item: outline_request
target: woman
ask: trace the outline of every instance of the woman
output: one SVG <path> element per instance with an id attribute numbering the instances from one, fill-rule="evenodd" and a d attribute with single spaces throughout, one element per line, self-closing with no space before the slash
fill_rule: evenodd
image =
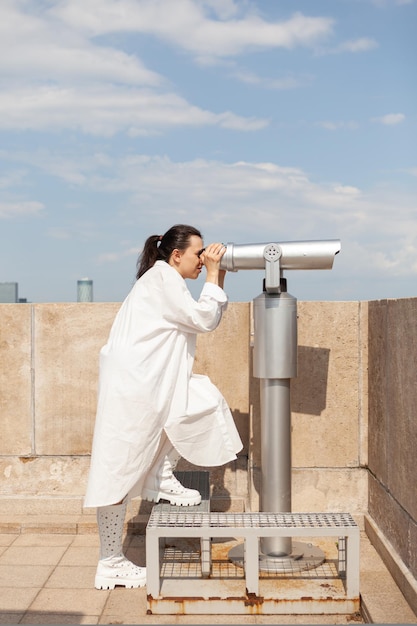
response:
<path id="1" fill-rule="evenodd" d="M 153 235 L 147 239 L 138 263 L 137 281 L 122 305 L 114 321 L 107 343 L 101 350 L 98 402 L 89 476 L 84 506 L 96 507 L 100 541 L 100 556 L 95 579 L 95 588 L 113 589 L 115 585 L 137 588 L 146 584 L 146 570 L 128 561 L 122 551 L 122 538 L 127 502 L 135 495 L 154 502 L 164 499 L 172 504 L 184 506 L 200 504 L 201 496 L 198 491 L 186 488 L 173 476 L 173 467 L 181 456 L 194 464 L 202 466 L 218 466 L 234 460 L 242 444 L 229 409 L 222 395 L 207 377 L 192 373 L 197 333 L 213 331 L 219 324 L 228 299 L 223 289 L 225 272 L 219 268 L 225 248 L 221 243 L 214 243 L 204 248 L 200 232 L 191 226 L 179 224 L 172 227 L 162 236 Z M 186 285 L 185 279 L 196 279 L 205 265 L 207 278 L 198 301 L 194 300 Z"/>

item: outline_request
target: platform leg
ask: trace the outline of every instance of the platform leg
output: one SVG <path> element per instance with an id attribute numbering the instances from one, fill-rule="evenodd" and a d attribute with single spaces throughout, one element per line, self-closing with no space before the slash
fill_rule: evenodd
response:
<path id="1" fill-rule="evenodd" d="M 255 535 L 245 537 L 244 548 L 244 554 L 245 576 L 247 593 L 258 595 L 259 593 L 259 546 L 258 537 Z"/>
<path id="2" fill-rule="evenodd" d="M 360 534 L 358 532 L 345 538 L 347 547 L 346 552 L 346 594 L 348 598 L 355 598 L 359 597 L 359 583 L 360 561 Z"/>
<path id="3" fill-rule="evenodd" d="M 200 540 L 201 552 L 201 569 L 203 577 L 209 577 L 211 573 L 211 538 L 202 537 Z"/>
<path id="4" fill-rule="evenodd" d="M 159 542 L 159 536 L 148 529 L 146 535 L 146 559 L 147 581 L 147 593 L 155 599 L 159 596 L 160 590 L 160 565 Z"/>

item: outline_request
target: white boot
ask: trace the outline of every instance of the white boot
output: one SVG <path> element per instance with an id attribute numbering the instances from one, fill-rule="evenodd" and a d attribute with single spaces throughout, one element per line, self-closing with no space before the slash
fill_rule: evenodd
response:
<path id="1" fill-rule="evenodd" d="M 177 479 L 174 475 L 171 460 L 176 463 L 180 458 L 167 437 L 163 434 L 164 440 L 161 444 L 154 462 L 146 477 L 142 491 L 142 498 L 152 502 L 159 502 L 161 499 L 168 500 L 171 505 L 182 506 L 191 506 L 200 504 L 201 500 L 201 495 L 197 490 L 185 488 Z"/>
<path id="2" fill-rule="evenodd" d="M 100 558 L 97 567 L 95 579 L 95 589 L 113 589 L 117 586 L 122 586 L 130 588 L 137 588 L 146 585 L 146 568 L 138 566 L 128 560 L 124 555 L 122 551 L 122 544 L 123 528 L 127 504 L 123 504 L 100 507 L 97 508 L 97 518 L 100 540 Z"/>

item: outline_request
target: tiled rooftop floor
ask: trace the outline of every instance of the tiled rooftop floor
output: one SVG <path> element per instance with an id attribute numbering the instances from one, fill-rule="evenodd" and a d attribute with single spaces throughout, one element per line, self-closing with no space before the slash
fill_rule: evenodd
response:
<path id="1" fill-rule="evenodd" d="M 56 519 L 53 524 L 53 532 L 45 532 L 46 526 L 41 532 L 27 532 L 31 529 L 19 526 L 19 520 L 10 520 L 7 528 L 0 526 L 0 530 L 13 531 L 0 533 L 0 624 L 6 624 L 245 624 L 334 624 L 361 623 L 365 621 L 362 616 L 330 615 L 250 615 L 147 615 L 146 588 L 138 589 L 117 588 L 108 592 L 94 589 L 94 577 L 98 554 L 98 537 L 95 532 L 71 534 L 71 521 L 62 519 L 61 532 Z M 416 617 L 409 606 L 364 532 L 361 533 L 361 588 L 362 606 L 365 618 L 375 623 L 417 623 Z M 145 561 L 145 535 L 128 534 L 125 540 L 125 551 L 130 559 L 142 565 Z"/>

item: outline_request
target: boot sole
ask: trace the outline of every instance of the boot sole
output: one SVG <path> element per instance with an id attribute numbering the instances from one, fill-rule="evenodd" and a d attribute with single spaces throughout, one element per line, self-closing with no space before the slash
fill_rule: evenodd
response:
<path id="1" fill-rule="evenodd" d="M 96 576 L 95 581 L 95 588 L 98 589 L 105 589 L 103 590 L 113 589 L 117 586 L 121 586 L 127 588 L 137 588 L 142 587 L 146 585 L 146 577 L 142 579 L 133 579 L 118 577 L 113 578 L 109 577 Z"/>
<path id="2" fill-rule="evenodd" d="M 167 500 L 171 505 L 178 506 L 193 506 L 201 504 L 201 496 L 193 498 L 188 500 L 174 494 L 170 494 L 163 492 L 155 491 L 147 489 L 143 489 L 141 496 L 144 499 L 148 501 L 157 503 L 161 500 Z"/>

